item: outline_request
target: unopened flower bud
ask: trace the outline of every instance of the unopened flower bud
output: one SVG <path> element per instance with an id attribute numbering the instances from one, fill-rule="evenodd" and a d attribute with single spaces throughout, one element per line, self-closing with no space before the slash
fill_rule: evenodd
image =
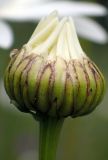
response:
<path id="1" fill-rule="evenodd" d="M 75 117 L 87 114 L 94 110 L 97 105 L 101 102 L 104 92 L 104 79 L 102 74 L 98 68 L 87 56 L 82 49 L 78 40 L 73 21 L 70 17 L 66 17 L 60 20 L 59 19 L 57 13 L 54 12 L 47 17 L 41 20 L 33 34 L 28 42 L 19 50 L 13 50 L 11 54 L 11 59 L 6 71 L 5 76 L 5 87 L 8 94 L 12 102 L 14 102 L 21 111 L 26 112 L 35 112 L 46 115 L 57 117 L 65 117 L 70 116 Z"/>

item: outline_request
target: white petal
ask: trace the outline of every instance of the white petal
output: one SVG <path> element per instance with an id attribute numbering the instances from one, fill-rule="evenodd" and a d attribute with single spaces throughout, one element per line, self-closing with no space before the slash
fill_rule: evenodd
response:
<path id="1" fill-rule="evenodd" d="M 97 23 L 95 21 L 88 18 L 83 18 L 85 17 L 81 18 L 78 18 L 77 16 L 77 19 L 74 19 L 76 25 L 76 29 L 79 35 L 87 39 L 98 43 L 103 43 L 101 44 L 108 42 L 108 34 L 104 29 L 104 28 Z"/>
<path id="2" fill-rule="evenodd" d="M 95 3 L 83 2 L 78 2 L 60 1 L 56 2 L 58 1 L 54 2 L 50 2 L 49 4 L 46 4 L 46 9 L 47 7 L 48 11 L 52 11 L 52 9 L 54 10 L 58 10 L 62 17 L 63 16 L 72 16 L 70 15 L 76 16 L 81 15 L 79 16 L 84 15 L 89 15 L 93 16 L 91 15 L 98 16 L 103 15 L 107 13 L 107 10 L 101 5 Z"/>
<path id="3" fill-rule="evenodd" d="M 12 6 L 11 4 L 10 8 L 8 5 L 3 8 L 1 8 L 0 13 L 0 17 L 5 19 L 14 20 L 20 20 L 18 21 L 25 20 L 34 20 L 39 19 L 44 16 L 47 15 L 54 10 L 58 10 L 61 16 L 79 16 L 83 15 L 94 16 L 101 16 L 106 14 L 107 12 L 107 10 L 101 5 L 95 3 L 79 2 L 74 2 L 58 1 L 59 2 L 55 1 L 57 2 L 51 2 L 39 5 L 34 5 L 34 3 L 29 6 L 31 7 L 27 7 L 26 5 L 17 6 L 17 5 Z"/>
<path id="4" fill-rule="evenodd" d="M 0 8 L 1 8 L 7 5 L 11 2 L 13 1 L 11 0 L 0 0 Z"/>
<path id="5" fill-rule="evenodd" d="M 40 4 L 42 5 L 42 4 L 47 2 L 49 0 L 11 0 L 9 4 L 8 2 L 8 7 L 14 7 L 12 8 L 17 7 L 27 7 L 28 5 L 28 7 Z"/>
<path id="6" fill-rule="evenodd" d="M 9 25 L 6 23 L 2 21 L 0 21 L 0 48 L 7 48 L 11 47 L 11 46 L 13 42 L 13 33 Z"/>

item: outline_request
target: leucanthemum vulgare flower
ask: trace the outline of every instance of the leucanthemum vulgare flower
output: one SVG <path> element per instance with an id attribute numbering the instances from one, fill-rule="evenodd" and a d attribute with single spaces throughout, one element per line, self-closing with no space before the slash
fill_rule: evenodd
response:
<path id="1" fill-rule="evenodd" d="M 87 57 L 87 56 L 82 49 L 78 40 L 73 21 L 71 17 L 65 17 L 59 20 L 57 12 L 54 12 L 47 17 L 42 19 L 36 28 L 33 34 L 27 43 L 19 50 L 16 49 L 11 52 L 10 57 L 11 59 L 6 71 L 4 80 L 5 84 L 6 91 L 9 96 L 11 100 L 22 112 L 32 113 L 35 118 L 38 114 L 39 121 L 42 122 L 40 132 L 46 133 L 42 138 L 40 143 L 42 146 L 41 150 L 42 154 L 40 160 L 44 160 L 44 154 L 51 160 L 53 159 L 53 154 L 46 153 L 45 147 L 45 143 L 47 143 L 47 149 L 55 141 L 54 137 L 58 132 L 57 126 L 62 126 L 58 125 L 65 117 L 70 116 L 75 117 L 85 115 L 93 111 L 96 107 L 101 101 L 104 93 L 104 79 L 102 74 L 98 68 L 91 59 Z M 55 142 L 52 148 L 56 148 Z M 51 132 L 51 137 L 47 135 Z M 44 145 L 41 143 L 45 141 Z M 40 120 L 44 119 L 44 121 Z M 45 136 L 46 139 L 43 138 Z"/>

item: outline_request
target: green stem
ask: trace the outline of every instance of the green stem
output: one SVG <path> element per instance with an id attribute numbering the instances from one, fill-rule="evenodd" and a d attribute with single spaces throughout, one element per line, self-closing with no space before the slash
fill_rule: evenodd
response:
<path id="1" fill-rule="evenodd" d="M 55 160 L 56 156 L 57 146 L 60 133 L 63 123 L 64 120 L 62 119 L 60 119 L 48 117 L 46 118 L 42 118 L 40 121 L 40 132 L 39 137 L 40 135 L 39 140 L 39 160 Z"/>

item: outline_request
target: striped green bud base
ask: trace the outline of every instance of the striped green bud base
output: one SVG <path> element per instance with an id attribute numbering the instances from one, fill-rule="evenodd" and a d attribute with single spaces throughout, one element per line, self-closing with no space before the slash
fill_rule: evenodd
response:
<path id="1" fill-rule="evenodd" d="M 87 56 L 82 49 L 79 42 L 75 29 L 73 21 L 71 17 L 66 17 L 60 20 L 57 13 L 53 12 L 47 17 L 41 20 L 30 39 L 20 50 L 13 50 L 10 55 L 11 59 L 6 71 L 4 80 L 6 91 L 10 98 L 11 102 L 15 104 L 17 108 L 23 112 L 31 113 L 34 117 L 40 121 L 42 121 L 43 117 L 46 118 L 45 121 L 48 126 L 48 133 L 54 122 L 58 119 L 63 119 L 68 116 L 75 117 L 85 115 L 93 111 L 103 98 L 105 87 L 104 79 L 102 74 L 98 68 Z M 49 128 L 49 118 L 52 123 Z M 42 140 L 41 143 L 46 143 L 47 140 Z M 41 125 L 44 131 L 45 133 L 45 126 Z M 48 159 L 40 158 L 40 160 L 50 160 Z M 60 128 L 55 126 L 55 133 L 57 128 Z M 45 137 L 49 138 L 49 134 Z"/>

